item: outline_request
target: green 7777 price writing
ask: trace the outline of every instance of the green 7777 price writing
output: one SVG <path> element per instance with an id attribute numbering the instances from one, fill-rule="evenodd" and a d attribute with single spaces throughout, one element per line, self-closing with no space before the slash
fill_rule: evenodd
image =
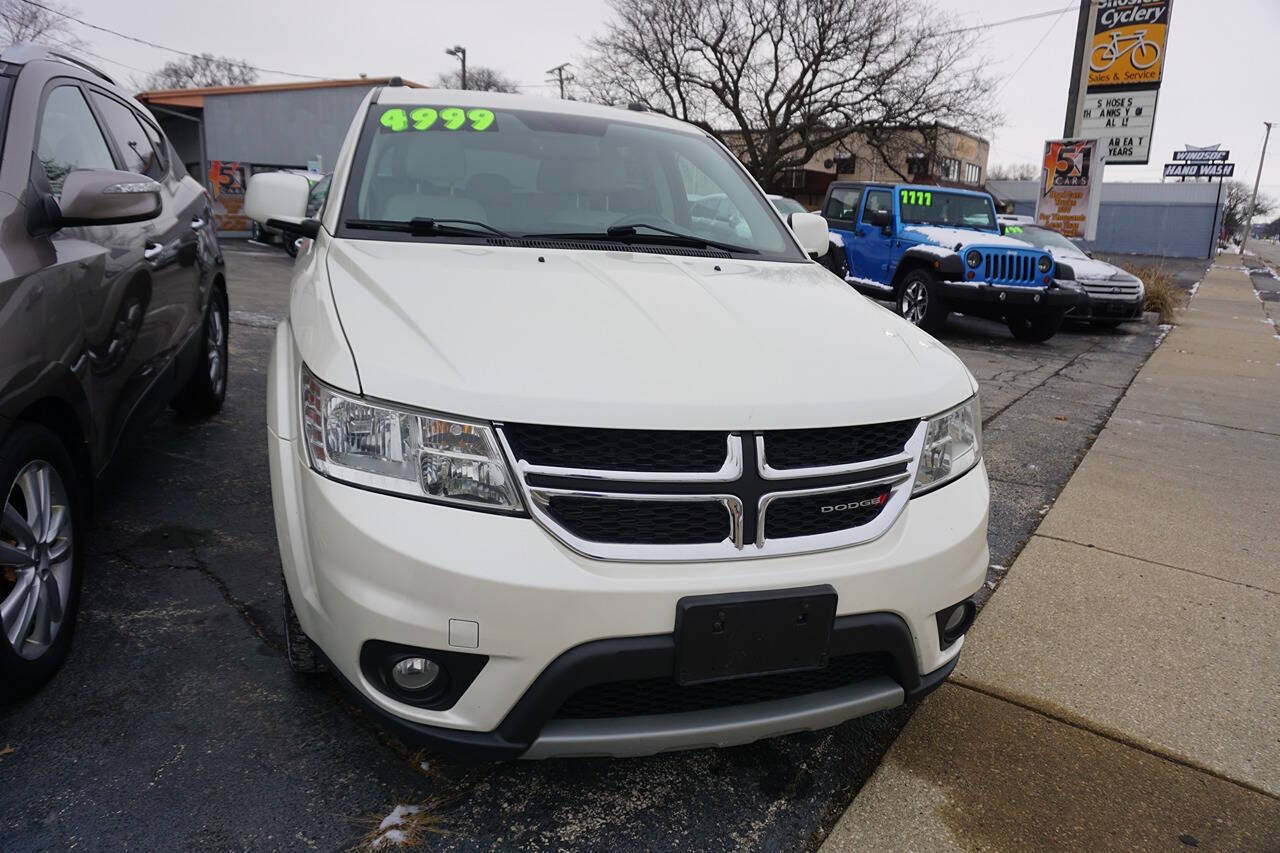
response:
<path id="1" fill-rule="evenodd" d="M 902 190 L 900 193 L 900 202 L 905 205 L 911 205 L 929 207 L 932 203 L 932 193 L 928 191 L 910 190 Z"/>
<path id="2" fill-rule="evenodd" d="M 459 107 L 421 107 L 408 110 L 399 107 L 386 110 L 380 118 L 379 122 L 383 127 L 395 132 L 410 130 L 425 131 L 435 129 L 453 131 L 461 130 L 482 131 L 496 129 L 494 113 L 489 109 L 477 108 L 466 110 Z"/>

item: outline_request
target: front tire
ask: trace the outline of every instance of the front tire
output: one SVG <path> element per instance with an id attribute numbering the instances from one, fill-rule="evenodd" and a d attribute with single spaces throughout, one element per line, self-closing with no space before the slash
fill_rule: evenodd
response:
<path id="1" fill-rule="evenodd" d="M 198 363 L 187 382 L 171 402 L 172 407 L 181 414 L 207 417 L 219 413 L 225 400 L 228 374 L 228 320 L 227 297 L 222 287 L 214 287 L 202 332 L 202 344 Z"/>
<path id="2" fill-rule="evenodd" d="M 327 668 L 318 647 L 303 631 L 292 604 L 285 579 L 282 574 L 281 580 L 287 660 L 294 672 L 310 675 L 326 672 Z"/>
<path id="3" fill-rule="evenodd" d="M 847 258 L 843 247 L 831 243 L 826 254 L 821 259 L 822 265 L 844 282 L 849 272 Z"/>
<path id="4" fill-rule="evenodd" d="M 34 691 L 56 673 L 69 653 L 76 622 L 83 574 L 82 561 L 83 495 L 69 453 L 55 433 L 32 423 L 17 426 L 0 445 L 0 564 L 0 699 L 20 696 Z"/>
<path id="5" fill-rule="evenodd" d="M 1046 341 L 1054 336 L 1061 326 L 1065 315 L 1061 313 L 1055 313 L 1031 315 L 1025 314 L 1009 316 L 1007 320 L 1008 327 L 1015 338 L 1022 341 L 1039 343 Z"/>
<path id="6" fill-rule="evenodd" d="M 899 314 L 916 326 L 928 332 L 936 332 L 944 325 L 948 312 L 939 295 L 936 281 L 931 273 L 923 269 L 916 269 L 907 273 L 898 289 L 897 304 Z"/>

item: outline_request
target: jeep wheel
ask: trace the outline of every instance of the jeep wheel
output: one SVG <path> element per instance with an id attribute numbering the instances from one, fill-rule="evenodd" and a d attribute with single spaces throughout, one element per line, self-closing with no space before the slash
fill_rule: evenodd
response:
<path id="1" fill-rule="evenodd" d="M 0 447 L 0 665 L 0 698 L 27 694 L 48 680 L 61 666 L 69 651 L 76 621 L 82 578 L 82 498 L 72 462 L 61 440 L 49 430 L 31 423 L 15 427 Z"/>
<path id="2" fill-rule="evenodd" d="M 820 263 L 843 281 L 848 274 L 848 265 L 843 246 L 838 246 L 833 243 L 829 245 L 828 252 L 821 258 Z"/>
<path id="3" fill-rule="evenodd" d="M 1010 315 L 1007 320 L 1008 327 L 1016 339 L 1029 342 L 1043 342 L 1053 337 L 1062 325 L 1064 314 L 1057 312 L 1052 313 L 1032 315 L 1022 314 Z"/>
<path id="4" fill-rule="evenodd" d="M 931 273 L 923 269 L 916 269 L 907 273 L 899 288 L 897 300 L 900 315 L 916 326 L 926 331 L 933 332 L 941 328 L 946 319 L 948 313 L 939 296 L 935 280 Z"/>

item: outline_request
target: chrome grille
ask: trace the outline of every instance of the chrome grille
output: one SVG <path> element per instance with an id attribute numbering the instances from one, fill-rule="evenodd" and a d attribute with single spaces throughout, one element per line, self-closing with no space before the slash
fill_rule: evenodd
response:
<path id="1" fill-rule="evenodd" d="M 924 440 L 923 420 L 835 428 L 749 432 L 615 430 L 499 424 L 498 434 L 514 466 L 530 512 L 541 525 L 574 551 L 599 559 L 645 561 L 700 561 L 802 553 L 859 544 L 880 536 L 892 526 L 908 500 Z M 721 448 L 719 458 L 709 456 L 711 446 Z"/>
<path id="2" fill-rule="evenodd" d="M 1139 294 L 1141 286 L 1138 282 L 1123 280 L 1116 281 L 1082 281 L 1078 282 L 1092 298 L 1105 299 L 1117 299 L 1132 300 Z"/>

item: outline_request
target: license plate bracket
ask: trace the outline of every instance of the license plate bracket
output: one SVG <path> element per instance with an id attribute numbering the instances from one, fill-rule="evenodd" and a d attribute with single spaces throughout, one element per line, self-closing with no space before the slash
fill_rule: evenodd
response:
<path id="1" fill-rule="evenodd" d="M 830 584 L 793 589 L 683 597 L 677 604 L 675 628 L 675 680 L 683 686 L 748 677 L 819 669 L 826 666 L 838 596 Z"/>

